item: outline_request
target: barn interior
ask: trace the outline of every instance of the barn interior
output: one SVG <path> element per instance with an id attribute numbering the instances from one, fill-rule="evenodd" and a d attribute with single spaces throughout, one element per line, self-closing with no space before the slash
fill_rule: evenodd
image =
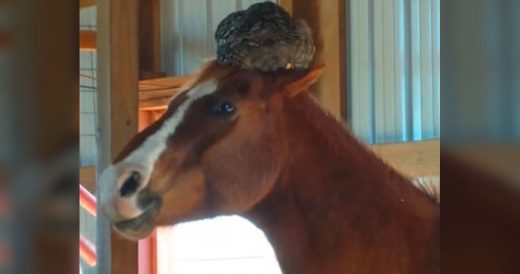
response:
<path id="1" fill-rule="evenodd" d="M 149 238 L 136 243 L 121 238 L 112 231 L 108 222 L 96 209 L 96 176 L 111 161 L 134 134 L 144 129 L 164 113 L 170 100 L 205 61 L 215 56 L 215 42 L 213 36 L 218 23 L 230 12 L 247 8 L 260 0 L 109 0 L 80 0 L 80 181 L 81 187 L 80 236 L 81 272 L 87 274 L 101 273 L 156 274 L 177 273 L 181 274 L 212 273 L 281 273 L 273 251 L 263 234 L 249 222 L 238 217 L 225 217 L 160 228 Z M 369 0 L 342 0 L 312 1 L 270 0 L 281 6 L 295 18 L 304 18 L 317 35 L 319 47 L 315 58 L 327 65 L 324 74 L 311 91 L 323 107 L 340 120 L 378 155 L 411 180 L 440 181 L 440 0 L 397 0 L 391 1 Z"/>

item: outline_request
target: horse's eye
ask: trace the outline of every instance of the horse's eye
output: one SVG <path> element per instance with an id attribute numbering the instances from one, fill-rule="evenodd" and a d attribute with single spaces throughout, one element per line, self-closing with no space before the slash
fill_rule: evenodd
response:
<path id="1" fill-rule="evenodd" d="M 223 101 L 212 108 L 212 112 L 217 115 L 225 116 L 229 116 L 233 114 L 234 113 L 236 109 L 234 105 L 231 102 L 227 101 Z"/>

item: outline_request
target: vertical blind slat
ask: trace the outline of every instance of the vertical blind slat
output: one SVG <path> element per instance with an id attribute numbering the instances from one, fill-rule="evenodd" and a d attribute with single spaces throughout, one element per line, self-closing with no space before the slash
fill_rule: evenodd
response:
<path id="1" fill-rule="evenodd" d="M 421 88 L 422 92 L 421 103 L 421 110 L 422 124 L 423 138 L 433 138 L 433 131 L 432 86 L 432 66 L 431 59 L 432 61 L 431 20 L 431 0 L 420 0 L 420 13 L 421 27 L 420 31 L 421 61 Z"/>
<path id="2" fill-rule="evenodd" d="M 383 0 L 383 43 L 384 47 L 383 52 L 383 70 L 384 84 L 383 88 L 384 94 L 384 110 L 383 114 L 384 118 L 384 130 L 383 139 L 392 142 L 396 140 L 395 112 L 396 114 L 395 105 L 395 99 L 397 95 L 395 91 L 395 80 L 394 76 L 395 56 L 394 48 L 395 44 L 394 37 L 394 19 L 393 0 Z"/>
<path id="3" fill-rule="evenodd" d="M 357 81 L 353 82 L 353 89 L 367 91 L 352 94 L 353 102 L 352 106 L 355 119 L 352 121 L 356 132 L 359 132 L 363 139 L 370 140 L 374 139 L 372 126 L 373 112 L 372 95 L 373 91 L 372 82 L 372 64 L 373 60 L 372 49 L 372 25 L 369 20 L 372 16 L 372 10 L 368 2 L 363 0 L 353 0 L 354 5 L 351 10 L 353 22 L 357 27 L 352 34 L 359 39 L 352 41 L 353 45 L 357 53 L 351 60 L 353 60 L 352 68 L 356 69 L 356 77 Z"/>
<path id="4" fill-rule="evenodd" d="M 432 0 L 432 39 L 433 53 L 432 57 L 433 69 L 433 121 L 434 136 L 440 136 L 440 34 L 440 0 Z"/>
<path id="5" fill-rule="evenodd" d="M 383 9 L 383 0 L 373 0 L 373 7 L 374 11 L 373 18 L 374 22 L 373 27 L 374 31 L 373 36 L 374 60 L 374 98 L 375 106 L 374 104 L 375 116 L 375 126 L 378 130 L 375 133 L 375 142 L 380 142 L 384 141 L 385 127 L 385 92 L 384 63 L 384 52 L 385 44 L 383 35 L 384 33 Z"/>
<path id="6" fill-rule="evenodd" d="M 407 125 L 406 86 L 406 72 L 405 43 L 404 6 L 404 0 L 396 0 L 394 7 L 394 39 L 396 43 L 394 52 L 395 58 L 394 75 L 396 83 L 395 110 L 396 139 L 399 141 L 405 141 L 407 137 Z"/>
<path id="7" fill-rule="evenodd" d="M 359 46 L 360 40 L 361 25 L 359 22 L 359 0 L 351 0 L 351 3 L 349 11 L 350 25 L 352 29 L 351 34 L 352 39 L 349 41 L 351 50 L 355 52 L 360 52 Z M 348 102 L 350 107 L 348 110 L 349 115 L 348 119 L 354 131 L 358 132 L 358 134 L 364 138 L 366 138 L 366 131 L 362 130 L 359 124 L 360 113 L 359 112 L 359 93 L 350 93 Z M 349 69 L 350 69 L 352 78 L 358 79 L 358 81 L 353 82 L 349 82 L 350 86 L 350 90 L 359 90 L 361 81 L 360 74 L 360 53 L 359 55 L 347 57 L 346 61 L 349 62 Z M 353 119 L 354 116 L 356 120 Z"/>
<path id="8" fill-rule="evenodd" d="M 422 132 L 421 105 L 422 101 L 421 99 L 422 95 L 421 88 L 421 61 L 420 57 L 421 53 L 420 34 L 421 25 L 420 18 L 420 14 L 419 10 L 420 0 L 411 0 L 411 4 L 410 6 L 411 10 L 410 14 L 411 18 L 410 26 L 411 24 L 411 57 L 410 55 L 412 68 L 411 69 L 412 84 L 411 91 L 412 96 L 413 140 L 422 140 Z"/>

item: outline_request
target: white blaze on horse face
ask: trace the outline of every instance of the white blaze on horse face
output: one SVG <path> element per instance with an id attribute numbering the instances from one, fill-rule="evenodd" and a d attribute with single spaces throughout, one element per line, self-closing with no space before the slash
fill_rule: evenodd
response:
<path id="1" fill-rule="evenodd" d="M 142 210 L 137 206 L 137 193 L 148 185 L 149 180 L 155 163 L 161 154 L 166 149 L 168 138 L 174 135 L 178 127 L 184 119 L 186 114 L 193 102 L 202 97 L 210 94 L 216 91 L 218 82 L 214 78 L 205 82 L 201 83 L 187 91 L 187 98 L 177 108 L 170 117 L 166 119 L 158 130 L 146 138 L 144 142 L 127 156 L 119 162 L 110 166 L 104 170 L 100 178 L 100 184 L 101 190 L 100 194 L 101 202 L 104 211 L 113 221 L 117 221 L 135 218 L 142 214 Z M 130 175 L 132 171 L 138 171 L 141 175 L 141 182 L 135 194 L 128 197 L 120 197 L 119 192 L 122 185 Z"/>

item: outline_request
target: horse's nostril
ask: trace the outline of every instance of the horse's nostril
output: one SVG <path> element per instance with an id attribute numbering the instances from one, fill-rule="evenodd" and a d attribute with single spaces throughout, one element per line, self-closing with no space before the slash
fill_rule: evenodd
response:
<path id="1" fill-rule="evenodd" d="M 140 185 L 141 176 L 138 172 L 134 171 L 133 171 L 126 181 L 125 181 L 120 189 L 120 196 L 125 197 L 129 196 L 135 193 L 135 192 L 138 188 Z"/>

